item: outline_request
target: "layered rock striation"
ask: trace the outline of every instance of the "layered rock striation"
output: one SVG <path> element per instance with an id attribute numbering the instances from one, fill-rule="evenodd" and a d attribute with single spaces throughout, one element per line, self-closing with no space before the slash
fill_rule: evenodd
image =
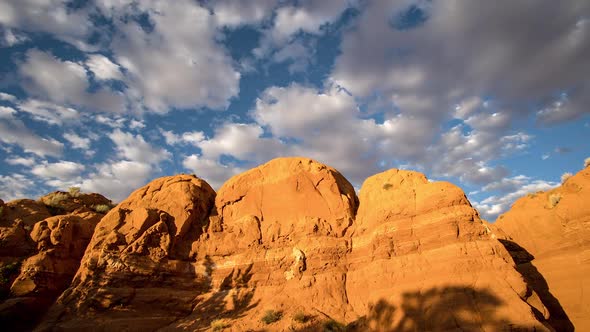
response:
<path id="1" fill-rule="evenodd" d="M 359 201 L 351 184 L 335 169 L 306 158 L 279 158 L 230 179 L 215 193 L 207 183 L 194 176 L 182 175 L 158 179 L 135 192 L 105 216 L 97 226 L 74 280 L 53 307 L 37 330 L 124 330 L 128 331 L 225 329 L 236 331 L 284 330 L 303 331 L 332 330 L 348 325 L 351 330 L 399 331 L 512 330 L 551 331 L 546 319 L 547 308 L 517 270 L 513 258 L 475 211 L 461 190 L 450 183 L 429 182 L 421 173 L 393 169 L 367 179 L 361 188 Z"/>

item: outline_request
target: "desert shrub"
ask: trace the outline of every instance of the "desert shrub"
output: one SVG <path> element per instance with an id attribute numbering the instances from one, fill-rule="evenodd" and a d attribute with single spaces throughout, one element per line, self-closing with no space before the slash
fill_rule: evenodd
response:
<path id="1" fill-rule="evenodd" d="M 70 187 L 68 190 L 70 196 L 73 197 L 79 197 L 80 193 L 80 188 L 78 187 Z"/>
<path id="2" fill-rule="evenodd" d="M 267 310 L 261 320 L 266 324 L 270 324 L 279 321 L 282 317 L 282 312 L 278 311 L 271 310 Z"/>
<path id="3" fill-rule="evenodd" d="M 549 204 L 551 208 L 555 207 L 560 201 L 562 197 L 561 196 L 560 194 L 551 194 L 549 197 Z"/>
<path id="4" fill-rule="evenodd" d="M 382 188 L 385 190 L 388 190 L 393 187 L 393 185 L 388 183 L 384 183 L 386 184 L 383 184 Z"/>
<path id="5" fill-rule="evenodd" d="M 584 162 L 584 166 L 585 168 L 590 166 L 590 157 L 589 157 L 585 159 Z"/>
<path id="6" fill-rule="evenodd" d="M 310 317 L 303 312 L 301 311 L 299 311 L 293 315 L 293 320 L 296 322 L 300 323 L 304 323 L 308 321 Z"/>
<path id="7" fill-rule="evenodd" d="M 212 331 L 221 331 L 232 326 L 224 319 L 217 319 L 213 321 L 212 321 L 210 326 Z"/>
<path id="8" fill-rule="evenodd" d="M 111 208 L 111 206 L 104 204 L 99 204 L 101 205 L 97 205 L 93 206 L 93 209 L 98 213 L 104 213 L 102 214 L 109 212 Z"/>
<path id="9" fill-rule="evenodd" d="M 326 332 L 344 332 L 346 331 L 346 327 L 345 325 L 341 323 L 331 319 L 332 320 L 325 321 L 323 324 L 323 331 Z"/>
<path id="10" fill-rule="evenodd" d="M 561 183 L 564 184 L 569 178 L 573 176 L 573 174 L 568 172 L 565 172 L 567 173 L 562 174 L 561 179 Z"/>
<path id="11" fill-rule="evenodd" d="M 66 193 L 58 192 L 54 194 L 53 194 L 46 199 L 44 200 L 44 204 L 51 207 L 59 207 L 61 202 L 69 198 L 69 195 Z"/>
<path id="12" fill-rule="evenodd" d="M 0 285 L 4 286 L 5 285 L 9 283 L 12 276 L 16 274 L 20 271 L 21 261 L 16 261 L 18 262 L 14 262 L 4 265 L 0 266 Z"/>

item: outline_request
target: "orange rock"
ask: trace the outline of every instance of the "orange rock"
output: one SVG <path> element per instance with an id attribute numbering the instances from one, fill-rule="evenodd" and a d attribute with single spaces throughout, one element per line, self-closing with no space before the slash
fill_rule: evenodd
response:
<path id="1" fill-rule="evenodd" d="M 190 313 L 195 298 L 205 286 L 206 278 L 195 274 L 190 255 L 191 244 L 199 237 L 214 203 L 215 193 L 207 183 L 194 176 L 180 175 L 157 179 L 137 190 L 107 214 L 97 226 L 72 285 L 60 298 L 51 310 L 46 321 L 39 328 L 52 328 L 57 318 L 66 322 L 61 327 L 73 326 L 77 329 L 132 330 L 140 331 L 156 329 Z"/>
<path id="2" fill-rule="evenodd" d="M 445 182 L 429 182 L 422 173 L 393 169 L 367 178 L 360 191 L 360 204 L 356 220 L 356 230 L 352 237 L 353 248 L 348 258 L 349 263 L 346 287 L 349 302 L 358 316 L 368 313 L 367 327 L 377 330 L 450 330 L 454 329 L 495 331 L 517 326 L 526 329 L 549 330 L 533 316 L 532 304 L 534 296 L 514 267 L 512 259 L 472 207 L 460 188 Z M 537 310 L 544 310 L 543 304 L 536 301 Z M 389 316 L 383 317 L 389 311 Z"/>
<path id="3" fill-rule="evenodd" d="M 513 254 L 529 258 L 521 259 L 519 269 L 528 278 L 542 298 L 552 303 L 549 307 L 552 315 L 550 321 L 562 331 L 572 330 L 572 322 L 577 331 L 590 330 L 590 296 L 585 295 L 584 288 L 590 281 L 590 207 L 589 201 L 590 193 L 590 168 L 586 168 L 568 179 L 559 187 L 550 191 L 531 194 L 517 200 L 509 211 L 499 217 L 495 225 L 507 234 L 505 242 Z"/>
<path id="4" fill-rule="evenodd" d="M 393 170 L 368 178 L 361 190 L 360 204 L 351 184 L 334 169 L 307 158 L 279 158 L 230 179 L 221 188 L 217 196 L 205 182 L 195 177 L 183 175 L 158 179 L 135 192 L 103 218 L 97 227 L 72 284 L 52 308 L 38 330 L 84 329 L 141 331 L 148 330 L 207 330 L 222 325 L 233 331 L 261 330 L 282 331 L 286 330 L 305 331 L 331 330 L 347 323 L 352 331 L 505 330 L 518 328 L 542 331 L 551 330 L 534 317 L 533 311 L 546 312 L 544 305 L 515 269 L 514 261 L 488 225 L 481 220 L 461 190 L 450 183 L 430 183 L 421 173 Z M 41 231 L 38 238 L 48 238 Z"/>

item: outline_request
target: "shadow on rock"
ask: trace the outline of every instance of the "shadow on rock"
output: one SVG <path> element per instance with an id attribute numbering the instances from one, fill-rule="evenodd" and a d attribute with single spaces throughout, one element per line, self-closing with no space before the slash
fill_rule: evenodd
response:
<path id="1" fill-rule="evenodd" d="M 548 284 L 543 276 L 533 264 L 534 256 L 525 249 L 516 243 L 512 241 L 504 239 L 500 239 L 500 241 L 510 254 L 515 262 L 517 271 L 521 274 L 537 294 L 550 314 L 547 321 L 552 327 L 558 331 L 570 332 L 575 330 L 574 326 L 558 300 L 550 291 Z M 538 316 L 543 316 L 539 311 L 534 313 Z"/>
<path id="2" fill-rule="evenodd" d="M 493 294 L 486 290 L 480 290 L 469 287 L 440 287 L 424 291 L 408 292 L 402 294 L 401 304 L 394 304 L 384 299 L 380 300 L 369 307 L 368 314 L 347 325 L 328 320 L 317 320 L 307 326 L 291 329 L 298 332 L 309 331 L 369 331 L 392 332 L 439 331 L 479 331 L 483 330 L 496 331 L 534 331 L 536 327 L 519 326 L 506 317 L 499 317 L 493 313 L 503 302 Z"/>

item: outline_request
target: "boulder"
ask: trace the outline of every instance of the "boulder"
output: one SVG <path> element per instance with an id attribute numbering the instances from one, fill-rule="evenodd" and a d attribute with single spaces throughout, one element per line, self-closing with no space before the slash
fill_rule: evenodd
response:
<path id="1" fill-rule="evenodd" d="M 180 175 L 157 179 L 137 190 L 107 214 L 97 226 L 77 273 L 70 287 L 62 295 L 51 309 L 45 321 L 39 326 L 39 330 L 50 329 L 131 330 L 140 331 L 157 329 L 191 312 L 195 296 L 206 290 L 206 277 L 195 272 L 195 258 L 190 256 L 191 245 L 201 234 L 214 203 L 215 193 L 207 183 L 194 176 Z"/>
<path id="2" fill-rule="evenodd" d="M 590 330 L 590 296 L 586 295 L 585 285 L 590 283 L 590 204 L 588 204 L 590 195 L 590 168 L 586 168 L 565 181 L 561 186 L 552 190 L 530 194 L 517 200 L 509 211 L 499 217 L 495 225 L 507 235 L 501 239 L 513 255 L 521 257 L 518 268 L 534 287 L 537 292 L 549 303 L 548 308 L 551 314 L 550 322 L 560 331 L 570 331 L 574 329 L 581 331 Z"/>

